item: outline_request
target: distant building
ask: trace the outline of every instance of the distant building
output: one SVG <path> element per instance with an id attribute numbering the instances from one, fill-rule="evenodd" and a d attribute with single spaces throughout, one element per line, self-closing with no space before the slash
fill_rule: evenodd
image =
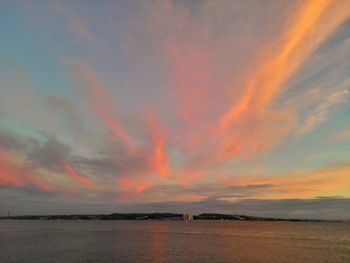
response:
<path id="1" fill-rule="evenodd" d="M 189 213 L 185 214 L 183 214 L 183 220 L 188 221 L 192 221 L 193 219 L 193 214 Z"/>

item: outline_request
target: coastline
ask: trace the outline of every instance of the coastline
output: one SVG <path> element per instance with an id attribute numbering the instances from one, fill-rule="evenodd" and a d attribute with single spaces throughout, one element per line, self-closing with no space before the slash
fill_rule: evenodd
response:
<path id="1" fill-rule="evenodd" d="M 165 221 L 176 220 L 182 221 L 203 220 L 216 220 L 239 221 L 277 221 L 300 222 L 347 222 L 347 220 L 334 220 L 314 219 L 304 218 L 306 219 L 292 218 L 259 217 L 244 215 L 237 215 L 210 213 L 206 213 L 195 215 L 189 220 L 184 217 L 188 214 L 166 213 L 113 213 L 111 214 L 82 214 L 60 215 L 23 215 L 0 217 L 0 220 L 10 219 L 15 220 L 134 220 L 142 221 L 149 220 L 161 220 Z"/>

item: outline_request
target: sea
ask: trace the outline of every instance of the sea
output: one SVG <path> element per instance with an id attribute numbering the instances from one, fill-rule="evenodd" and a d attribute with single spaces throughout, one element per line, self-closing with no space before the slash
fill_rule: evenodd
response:
<path id="1" fill-rule="evenodd" d="M 193 262 L 200 263 L 213 262 L 246 263 L 350 263 L 350 222 L 272 222 L 250 221 L 106 221 L 79 221 L 59 220 L 55 221 L 35 220 L 0 220 L 0 263 L 18 262 L 23 263 L 58 262 L 67 263 L 80 262 L 84 263 L 93 262 L 153 262 Z"/>

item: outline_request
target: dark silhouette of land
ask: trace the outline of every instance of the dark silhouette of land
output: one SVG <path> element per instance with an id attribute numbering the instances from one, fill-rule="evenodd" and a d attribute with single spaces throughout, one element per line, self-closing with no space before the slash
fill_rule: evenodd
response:
<path id="1" fill-rule="evenodd" d="M 0 219 L 32 220 L 183 220 L 183 214 L 171 213 L 113 213 L 111 214 L 86 214 L 64 215 L 30 215 L 12 216 L 0 217 Z M 205 214 L 193 215 L 193 220 L 229 220 L 262 221 L 290 221 L 311 222 L 334 221 L 338 220 L 329 220 L 307 219 L 287 219 L 283 218 L 263 217 L 259 217 L 243 215 L 231 215 L 227 214 L 207 213 L 203 213 Z"/>

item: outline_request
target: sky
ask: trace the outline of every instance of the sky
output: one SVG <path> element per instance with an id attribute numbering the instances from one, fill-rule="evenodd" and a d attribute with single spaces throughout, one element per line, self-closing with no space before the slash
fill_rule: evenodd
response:
<path id="1" fill-rule="evenodd" d="M 213 212 L 262 216 L 306 218 L 350 219 L 350 0 L 286 0 L 212 1 L 208 0 L 84 1 L 22 1 L 0 0 L 0 215 L 45 214 L 133 212 Z"/>

